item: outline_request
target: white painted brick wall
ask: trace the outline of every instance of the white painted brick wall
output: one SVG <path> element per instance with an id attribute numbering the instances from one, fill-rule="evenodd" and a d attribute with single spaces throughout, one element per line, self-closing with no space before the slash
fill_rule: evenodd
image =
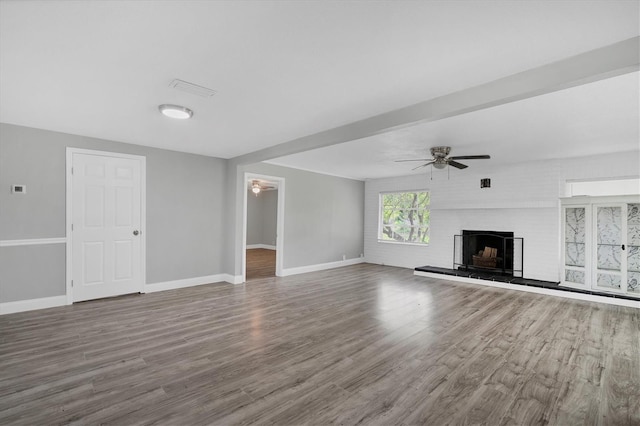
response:
<path id="1" fill-rule="evenodd" d="M 560 253 L 560 197 L 564 196 L 565 180 L 587 180 L 623 177 L 638 177 L 640 173 L 640 151 L 549 161 L 522 163 L 492 168 L 490 160 L 466 161 L 471 166 L 465 170 L 452 169 L 448 180 L 446 170 L 434 170 L 432 181 L 428 171 L 423 174 L 365 181 L 365 257 L 368 262 L 410 268 L 426 265 L 452 268 L 453 259 L 453 235 L 460 234 L 463 229 L 475 229 L 514 232 L 515 236 L 524 238 L 524 277 L 552 281 L 559 281 Z M 431 226 L 430 243 L 427 247 L 378 242 L 377 237 L 378 228 L 379 192 L 427 189 L 431 191 Z M 480 189 L 480 178 L 491 178 L 491 188 Z"/>

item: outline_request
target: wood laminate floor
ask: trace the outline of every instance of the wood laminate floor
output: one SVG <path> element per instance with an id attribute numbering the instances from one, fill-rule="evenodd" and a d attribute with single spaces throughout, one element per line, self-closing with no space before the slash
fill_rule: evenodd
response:
<path id="1" fill-rule="evenodd" d="M 276 251 L 267 249 L 246 249 L 246 280 L 252 280 L 260 278 L 275 277 Z"/>
<path id="2" fill-rule="evenodd" d="M 360 424 L 611 425 L 640 425 L 640 310 L 413 276 L 411 270 L 364 264 L 289 277 L 257 280 L 245 285 L 218 284 L 76 304 L 72 306 L 0 316 L 0 424 L 163 424 L 167 425 L 232 424 Z"/>

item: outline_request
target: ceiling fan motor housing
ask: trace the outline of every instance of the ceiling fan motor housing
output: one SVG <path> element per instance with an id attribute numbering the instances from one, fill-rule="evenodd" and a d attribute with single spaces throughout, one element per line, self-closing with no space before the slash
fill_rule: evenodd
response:
<path id="1" fill-rule="evenodd" d="M 449 155 L 451 148 L 447 146 L 440 146 L 436 147 L 431 147 L 430 151 L 433 157 L 437 159 L 442 158 L 444 158 Z"/>

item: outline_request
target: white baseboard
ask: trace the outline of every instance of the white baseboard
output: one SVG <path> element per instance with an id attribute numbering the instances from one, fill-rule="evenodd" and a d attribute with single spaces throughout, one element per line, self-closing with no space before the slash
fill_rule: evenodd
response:
<path id="1" fill-rule="evenodd" d="M 222 274 L 224 277 L 224 281 L 228 283 L 235 284 L 240 284 L 244 281 L 242 281 L 242 276 L 240 275 Z"/>
<path id="2" fill-rule="evenodd" d="M 225 282 L 233 284 L 238 284 L 242 282 L 242 276 L 235 276 L 228 274 L 216 274 L 213 275 L 176 280 L 149 284 L 145 284 L 144 289 L 146 293 L 156 292 L 161 291 L 184 288 L 194 286 Z"/>
<path id="3" fill-rule="evenodd" d="M 61 296 L 57 296 L 9 302 L 0 303 L 0 315 L 8 314 L 47 308 L 57 307 L 67 305 L 67 298 L 65 294 Z"/>
<path id="4" fill-rule="evenodd" d="M 309 265 L 300 267 L 288 268 L 282 270 L 282 276 L 287 276 L 305 273 L 318 271 L 336 268 L 363 263 L 365 263 L 365 258 L 354 258 L 341 261 L 332 262 L 321 264 Z"/>
<path id="5" fill-rule="evenodd" d="M 229 274 L 218 274 L 214 275 L 149 284 L 145 284 L 143 292 L 148 293 L 183 288 L 200 285 L 223 282 L 227 282 L 233 284 L 238 284 L 242 282 L 242 276 L 233 276 Z M 0 303 L 0 315 L 15 313 L 34 310 L 63 306 L 67 305 L 67 295 L 57 296 L 42 298 Z"/>
<path id="6" fill-rule="evenodd" d="M 467 277 L 453 276 L 434 273 L 418 271 L 414 271 L 414 275 L 427 277 L 450 281 L 455 281 L 486 286 L 526 292 L 549 295 L 559 297 L 570 299 L 596 302 L 613 305 L 631 307 L 640 309 L 640 301 L 586 294 L 568 291 L 522 285 L 504 283 L 493 281 L 483 280 Z"/>
<path id="7" fill-rule="evenodd" d="M 247 245 L 246 248 L 249 249 L 261 249 L 276 250 L 276 246 L 263 244 L 254 244 L 250 245 Z"/>
<path id="8" fill-rule="evenodd" d="M 194 286 L 203 285 L 222 282 L 226 281 L 225 276 L 227 274 L 217 274 L 213 275 L 184 279 L 162 282 L 149 284 L 145 284 L 144 288 L 146 293 L 156 292 L 161 291 L 184 288 Z"/>

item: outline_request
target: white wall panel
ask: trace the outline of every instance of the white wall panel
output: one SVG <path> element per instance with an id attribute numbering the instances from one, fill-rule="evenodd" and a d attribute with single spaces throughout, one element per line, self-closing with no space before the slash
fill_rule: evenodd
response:
<path id="1" fill-rule="evenodd" d="M 465 229 L 477 229 L 514 232 L 515 236 L 524 238 L 524 275 L 528 278 L 559 281 L 560 245 L 560 218 L 559 197 L 564 196 L 565 180 L 605 179 L 615 177 L 637 176 L 640 170 L 639 152 L 515 164 L 492 168 L 490 160 L 481 163 L 469 161 L 470 168 L 463 170 L 452 170 L 448 180 L 446 171 L 434 171 L 432 181 L 429 172 L 423 174 L 385 179 L 370 180 L 365 183 L 365 255 L 367 262 L 411 268 L 427 265 L 451 268 L 453 260 L 453 236 Z M 416 246 L 382 243 L 377 241 L 378 221 L 378 196 L 380 192 L 423 188 L 431 191 L 431 225 L 430 244 L 426 246 Z M 480 178 L 491 178 L 491 188 L 480 189 Z"/>

